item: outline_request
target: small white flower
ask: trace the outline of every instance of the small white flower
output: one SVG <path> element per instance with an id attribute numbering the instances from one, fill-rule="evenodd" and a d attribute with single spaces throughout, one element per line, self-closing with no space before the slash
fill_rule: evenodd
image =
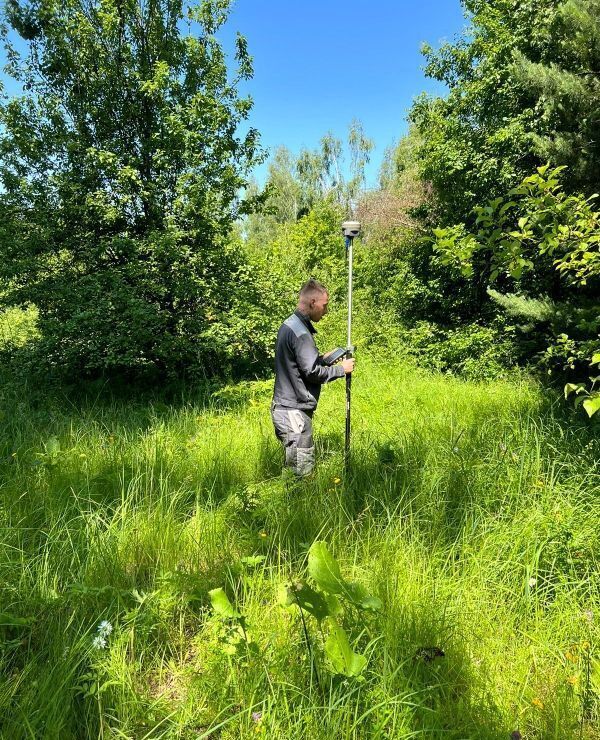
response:
<path id="1" fill-rule="evenodd" d="M 537 584 L 537 580 L 535 577 L 531 577 L 528 582 L 529 587 L 532 588 L 536 586 Z"/>
<path id="2" fill-rule="evenodd" d="M 459 448 L 458 447 L 454 447 L 453 450 L 454 453 L 458 453 L 459 452 Z"/>
<path id="3" fill-rule="evenodd" d="M 105 638 L 99 635 L 94 638 L 92 642 L 92 646 L 96 649 L 102 649 L 106 647 L 107 643 Z"/>
<path id="4" fill-rule="evenodd" d="M 103 636 L 108 636 L 113 630 L 111 623 L 105 620 L 99 624 L 98 629 L 98 633 Z"/>

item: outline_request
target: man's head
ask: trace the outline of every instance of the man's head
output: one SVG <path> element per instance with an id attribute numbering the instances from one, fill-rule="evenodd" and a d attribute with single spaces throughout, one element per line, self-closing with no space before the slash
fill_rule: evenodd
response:
<path id="1" fill-rule="evenodd" d="M 319 281 L 310 278 L 302 287 L 299 294 L 298 305 L 298 309 L 304 314 L 313 322 L 317 322 L 327 313 L 329 296 L 325 287 Z"/>

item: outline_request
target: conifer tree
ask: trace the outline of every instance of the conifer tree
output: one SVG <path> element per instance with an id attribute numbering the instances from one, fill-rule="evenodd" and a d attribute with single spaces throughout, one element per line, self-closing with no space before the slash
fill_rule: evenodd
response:
<path id="1" fill-rule="evenodd" d="M 589 194 L 597 189 L 600 169 L 600 138 L 597 134 L 600 123 L 600 1 L 595 0 L 462 0 L 471 20 L 471 28 L 454 43 L 444 45 L 437 52 L 426 46 L 427 75 L 446 84 L 450 91 L 446 98 L 420 97 L 413 106 L 411 117 L 423 139 L 419 154 L 421 174 L 432 183 L 443 209 L 442 216 L 450 222 L 469 218 L 474 206 L 505 191 L 546 161 L 554 165 L 566 165 L 565 186 Z"/>

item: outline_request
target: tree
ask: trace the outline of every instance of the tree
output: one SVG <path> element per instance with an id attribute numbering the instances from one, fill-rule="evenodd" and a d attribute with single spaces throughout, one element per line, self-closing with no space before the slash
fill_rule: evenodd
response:
<path id="1" fill-rule="evenodd" d="M 450 91 L 446 98 L 419 97 L 411 112 L 411 119 L 422 138 L 420 150 L 420 168 L 423 178 L 432 184 L 442 209 L 442 220 L 449 223 L 470 218 L 474 206 L 488 198 L 500 195 L 544 162 L 568 166 L 566 187 L 590 194 L 597 188 L 600 165 L 600 143 L 597 132 L 600 109 L 600 4 L 598 0 L 462 0 L 472 25 L 455 43 L 443 45 L 436 53 L 428 45 L 424 48 L 429 76 L 446 84 Z"/>
<path id="2" fill-rule="evenodd" d="M 500 287 L 501 291 L 492 294 L 497 303 L 514 316 L 527 317 L 525 332 L 535 335 L 543 354 L 541 359 L 548 371 L 566 373 L 566 378 L 581 380 L 600 359 L 600 306 L 598 299 L 600 284 L 600 212 L 595 208 L 596 195 L 566 194 L 562 186 L 563 168 L 550 169 L 546 164 L 506 194 L 474 209 L 476 230 L 470 231 L 464 223 L 435 230 L 434 247 L 442 265 L 458 269 L 466 276 L 474 275 L 476 263 L 485 280 Z M 600 394 L 597 389 L 587 392 L 584 383 L 570 385 L 570 391 L 577 391 L 590 417 L 600 409 Z M 540 283 L 540 279 L 549 269 L 553 271 L 561 288 L 548 298 L 548 286 Z M 592 387 L 600 381 L 592 378 Z M 477 262 L 477 255 L 485 257 Z"/>
<path id="3" fill-rule="evenodd" d="M 187 11 L 180 0 L 9 0 L 1 30 L 9 59 L 8 72 L 23 85 L 24 94 L 0 104 L 0 208 L 8 217 L 0 239 L 0 274 L 9 287 L 1 300 L 6 304 L 35 304 L 38 309 L 43 351 L 50 361 L 73 372 L 151 367 L 170 372 L 192 364 L 212 373 L 225 361 L 230 347 L 244 340 L 237 335 L 244 310 L 244 291 L 252 288 L 239 252 L 226 238 L 232 223 L 243 207 L 237 196 L 250 169 L 261 157 L 257 132 L 251 127 L 243 137 L 237 134 L 239 124 L 248 116 L 252 100 L 238 96 L 236 83 L 251 76 L 253 70 L 244 37 L 237 36 L 235 77 L 229 77 L 225 56 L 214 35 L 227 18 L 229 0 L 205 0 Z M 15 32 L 27 42 L 27 53 L 22 59 L 12 42 Z"/>

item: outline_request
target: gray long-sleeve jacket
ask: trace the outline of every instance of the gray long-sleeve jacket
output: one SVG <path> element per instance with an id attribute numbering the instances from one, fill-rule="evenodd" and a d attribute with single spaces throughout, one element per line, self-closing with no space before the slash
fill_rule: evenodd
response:
<path id="1" fill-rule="evenodd" d="M 316 332 L 310 320 L 297 310 L 284 321 L 278 333 L 275 351 L 275 366 L 276 376 L 273 403 L 280 406 L 310 411 L 316 408 L 322 384 L 345 376 L 342 365 L 326 366 L 318 352 L 313 336 Z"/>

